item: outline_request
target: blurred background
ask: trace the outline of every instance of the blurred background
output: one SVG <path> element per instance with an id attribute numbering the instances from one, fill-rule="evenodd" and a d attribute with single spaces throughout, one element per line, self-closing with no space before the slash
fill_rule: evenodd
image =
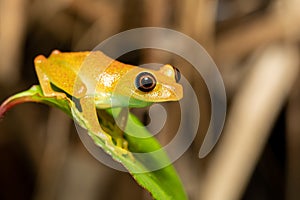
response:
<path id="1" fill-rule="evenodd" d="M 228 109 L 224 129 L 219 142 L 212 152 L 202 160 L 197 156 L 210 120 L 210 100 L 205 83 L 192 70 L 183 60 L 156 51 L 125 56 L 119 60 L 132 64 L 139 64 L 157 59 L 169 62 L 178 67 L 197 93 L 200 102 L 201 118 L 198 134 L 192 145 L 184 155 L 174 163 L 190 199 L 194 200 L 277 199 L 300 200 L 300 102 L 299 83 L 300 0 L 254 0 L 250 1 L 236 0 L 191 0 L 187 1 L 173 0 L 48 0 L 0 0 L 0 103 L 11 95 L 38 83 L 33 64 L 33 59 L 40 54 L 47 56 L 55 49 L 63 51 L 75 51 L 92 50 L 97 44 L 111 36 L 125 30 L 146 26 L 154 26 L 170 28 L 188 35 L 203 45 L 216 63 L 224 80 L 228 103 Z M 59 110 L 42 105 L 30 103 L 19 105 L 8 112 L 0 124 L 0 199 L 39 199 L 43 200 L 52 199 L 151 199 L 150 195 L 135 183 L 129 174 L 110 169 L 93 158 L 84 147 L 77 134 L 72 120 Z M 173 108 L 177 103 L 169 103 L 164 105 L 169 114 L 167 123 L 158 137 L 162 144 L 168 143 L 176 131 L 174 126 L 180 116 Z M 133 111 L 147 124 L 149 117 L 146 109 Z M 192 124 L 194 119 L 188 119 Z"/>

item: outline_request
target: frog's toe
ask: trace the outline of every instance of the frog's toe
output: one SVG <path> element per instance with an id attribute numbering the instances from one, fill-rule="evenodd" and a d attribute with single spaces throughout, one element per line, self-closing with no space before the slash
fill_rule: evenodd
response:
<path id="1" fill-rule="evenodd" d="M 56 54 L 60 54 L 62 52 L 58 50 L 53 50 L 51 54 L 51 55 Z"/>
<path id="2" fill-rule="evenodd" d="M 122 141 L 122 145 L 123 149 L 128 150 L 128 141 L 124 139 Z"/>
<path id="3" fill-rule="evenodd" d="M 45 56 L 41 55 L 39 55 L 34 59 L 34 63 L 38 64 L 36 63 L 42 63 L 42 62 L 47 60 Z"/>
<path id="4" fill-rule="evenodd" d="M 126 149 L 120 147 L 116 147 L 115 151 L 119 154 L 126 155 L 130 154 L 130 152 Z"/>
<path id="5" fill-rule="evenodd" d="M 116 146 L 121 148 L 125 150 L 128 150 L 128 144 L 127 140 L 123 139 L 125 138 L 117 137 L 119 138 L 115 138 L 115 142 Z"/>
<path id="6" fill-rule="evenodd" d="M 47 96 L 52 97 L 54 97 L 58 99 L 64 99 L 68 96 L 64 93 L 58 92 L 52 92 L 52 93 L 47 95 Z"/>

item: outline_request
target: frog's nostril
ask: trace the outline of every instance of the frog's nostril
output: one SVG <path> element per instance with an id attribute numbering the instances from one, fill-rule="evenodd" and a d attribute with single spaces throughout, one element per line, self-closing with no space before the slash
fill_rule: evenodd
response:
<path id="1" fill-rule="evenodd" d="M 170 94 L 167 100 L 170 101 L 176 101 L 182 99 L 183 95 L 183 89 L 181 85 L 180 84 L 176 84 L 176 85 L 166 87 L 168 88 L 168 91 L 170 91 Z"/>

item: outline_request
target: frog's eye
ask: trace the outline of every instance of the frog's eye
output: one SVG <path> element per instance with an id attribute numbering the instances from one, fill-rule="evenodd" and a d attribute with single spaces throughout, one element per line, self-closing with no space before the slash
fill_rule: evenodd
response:
<path id="1" fill-rule="evenodd" d="M 175 79 L 177 83 L 179 82 L 181 78 L 181 74 L 179 70 L 180 69 L 178 69 L 175 67 L 173 67 L 173 68 L 175 75 Z"/>
<path id="2" fill-rule="evenodd" d="M 149 92 L 153 90 L 155 88 L 156 84 L 156 80 L 154 76 L 151 73 L 147 72 L 142 72 L 138 74 L 135 80 L 135 84 L 136 88 L 143 92 Z"/>

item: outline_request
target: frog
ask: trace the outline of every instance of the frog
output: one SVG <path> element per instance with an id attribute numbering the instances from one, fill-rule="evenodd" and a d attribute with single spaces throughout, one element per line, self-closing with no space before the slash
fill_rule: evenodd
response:
<path id="1" fill-rule="evenodd" d="M 49 97 L 54 97 L 60 99 L 71 97 L 79 103 L 80 111 L 89 124 L 90 129 L 105 141 L 115 145 L 121 149 L 128 150 L 128 142 L 124 139 L 122 131 L 124 127 L 115 129 L 113 134 L 107 134 L 99 124 L 97 112 L 98 109 L 106 109 L 120 107 L 122 110 L 117 118 L 122 122 L 120 126 L 126 126 L 128 112 L 124 112 L 125 108 L 138 108 L 145 107 L 157 102 L 178 101 L 183 97 L 183 86 L 179 83 L 181 75 L 178 69 L 169 64 L 162 65 L 158 70 L 148 69 L 129 64 L 126 64 L 111 58 L 101 51 L 62 52 L 58 50 L 54 50 L 47 59 L 44 55 L 38 55 L 34 60 L 35 71 L 44 96 Z"/>

